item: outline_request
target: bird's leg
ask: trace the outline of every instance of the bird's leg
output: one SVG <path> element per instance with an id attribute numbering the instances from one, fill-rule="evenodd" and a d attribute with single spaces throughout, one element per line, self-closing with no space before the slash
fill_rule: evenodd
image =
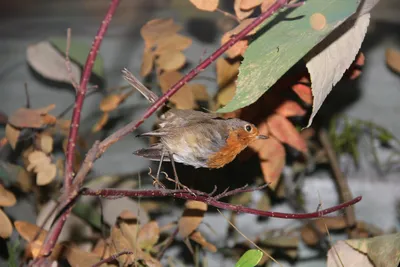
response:
<path id="1" fill-rule="evenodd" d="M 161 153 L 160 161 L 156 175 L 156 178 L 154 182 L 153 181 L 153 185 L 158 185 L 160 184 L 159 180 L 159 176 L 161 171 L 161 167 L 164 160 L 165 153 L 165 149 L 163 146 Z"/>
<path id="2" fill-rule="evenodd" d="M 176 169 L 175 163 L 173 158 L 173 154 L 169 151 L 168 152 L 173 169 L 175 180 L 175 189 L 182 187 L 184 189 L 192 193 L 193 194 L 191 190 L 186 186 L 182 184 L 179 180 L 178 175 Z"/>

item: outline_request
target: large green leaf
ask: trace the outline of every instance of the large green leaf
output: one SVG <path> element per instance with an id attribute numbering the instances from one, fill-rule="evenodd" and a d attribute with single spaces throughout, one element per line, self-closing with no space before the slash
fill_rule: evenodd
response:
<path id="1" fill-rule="evenodd" d="M 258 31 L 259 35 L 249 46 L 244 55 L 244 59 L 239 69 L 236 93 L 233 99 L 224 107 L 216 111 L 221 113 L 230 112 L 249 105 L 253 103 L 263 94 L 284 74 L 296 63 L 307 54 L 310 50 L 357 10 L 360 0 L 307 0 L 304 5 L 297 8 L 284 10 L 268 19 Z M 311 16 L 316 13 L 320 13 L 326 17 L 326 26 L 321 30 L 316 30 L 311 27 L 310 20 Z"/>
<path id="2" fill-rule="evenodd" d="M 87 57 L 89 54 L 91 47 L 85 43 L 77 41 L 71 40 L 70 44 L 69 55 L 70 59 L 74 61 L 83 67 L 85 65 Z M 63 37 L 49 37 L 48 41 L 65 56 L 66 50 L 67 39 Z M 94 63 L 92 71 L 93 73 L 102 79 L 104 79 L 104 63 L 102 58 L 100 54 L 98 54 Z"/>

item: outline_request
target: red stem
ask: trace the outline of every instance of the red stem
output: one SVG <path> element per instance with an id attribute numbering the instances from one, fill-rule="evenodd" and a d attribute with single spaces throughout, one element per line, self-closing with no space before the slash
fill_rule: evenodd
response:
<path id="1" fill-rule="evenodd" d="M 91 50 L 87 58 L 78 92 L 76 92 L 76 96 L 75 105 L 72 116 L 69 137 L 67 146 L 65 171 L 64 188 L 65 194 L 69 194 L 73 178 L 73 163 L 75 152 L 74 154 L 80 121 L 81 112 L 87 90 L 87 85 L 89 81 L 93 66 L 97 56 L 97 54 L 104 36 L 111 21 L 112 17 L 115 12 L 120 0 L 112 0 L 105 17 L 94 39 Z M 48 234 L 41 250 L 41 255 L 48 256 L 51 252 L 55 245 L 70 211 L 69 208 L 56 223 Z"/>
<path id="2" fill-rule="evenodd" d="M 315 212 L 309 213 L 302 213 L 296 214 L 265 211 L 232 204 L 219 201 L 214 197 L 207 195 L 198 195 L 187 192 L 164 190 L 133 190 L 111 189 L 106 189 L 94 190 L 86 188 L 82 190 L 82 195 L 98 196 L 103 197 L 164 197 L 169 196 L 189 200 L 201 201 L 215 207 L 238 212 L 252 214 L 265 217 L 271 217 L 287 219 L 307 219 L 321 217 L 325 215 L 342 209 L 355 204 L 360 201 L 363 197 L 359 196 L 351 200 L 329 208 Z"/>

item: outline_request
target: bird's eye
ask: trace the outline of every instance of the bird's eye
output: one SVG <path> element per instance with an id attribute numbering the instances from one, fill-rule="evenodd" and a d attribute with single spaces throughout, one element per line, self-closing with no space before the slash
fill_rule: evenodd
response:
<path id="1" fill-rule="evenodd" d="M 247 132 L 251 132 L 252 128 L 252 126 L 248 124 L 247 125 L 246 124 L 244 128 Z"/>

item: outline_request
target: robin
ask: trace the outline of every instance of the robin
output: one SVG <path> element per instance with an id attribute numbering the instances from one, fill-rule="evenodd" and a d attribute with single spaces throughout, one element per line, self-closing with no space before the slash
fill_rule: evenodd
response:
<path id="1" fill-rule="evenodd" d="M 147 137 L 155 136 L 160 138 L 159 142 L 149 147 L 135 151 L 134 154 L 154 161 L 161 161 L 157 173 L 157 179 L 160 172 L 162 162 L 167 161 L 171 162 L 173 168 L 176 182 L 179 182 L 176 172 L 174 161 L 197 168 L 204 168 L 215 169 L 220 168 L 233 161 L 238 154 L 243 150 L 252 142 L 259 139 L 267 139 L 268 137 L 260 134 L 257 128 L 252 124 L 236 118 L 226 119 L 220 117 L 216 114 L 192 110 L 171 109 L 160 116 L 159 128 L 153 131 L 137 135 Z M 155 102 L 156 96 L 152 92 L 143 85 L 130 73 L 124 69 L 124 77 L 140 92 L 151 102 Z"/>

